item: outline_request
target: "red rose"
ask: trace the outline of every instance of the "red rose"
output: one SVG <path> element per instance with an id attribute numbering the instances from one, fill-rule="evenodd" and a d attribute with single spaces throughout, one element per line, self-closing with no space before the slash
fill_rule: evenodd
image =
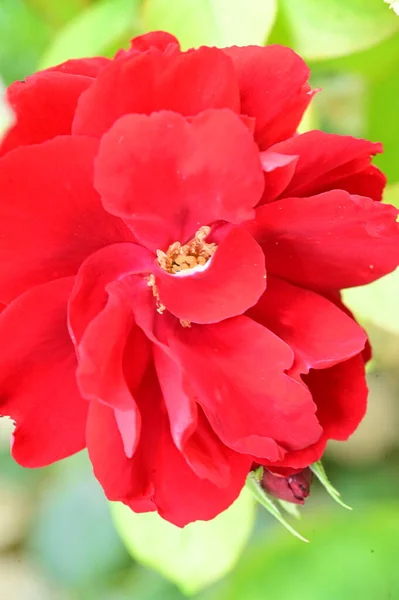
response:
<path id="1" fill-rule="evenodd" d="M 294 472 L 319 459 L 329 438 L 344 440 L 355 430 L 365 411 L 367 390 L 364 373 L 366 335 L 340 303 L 339 289 L 367 283 L 393 270 L 398 265 L 399 243 L 396 208 L 379 203 L 385 178 L 370 162 L 370 156 L 382 150 L 379 144 L 315 131 L 296 136 L 296 129 L 311 98 L 307 67 L 292 50 L 278 46 L 219 49 L 206 47 L 182 53 L 172 36 L 158 32 L 134 39 L 130 51 L 121 51 L 112 61 L 101 58 L 71 61 L 13 84 L 7 91 L 18 120 L 0 147 L 0 302 L 7 305 L 0 318 L 3 351 L 0 361 L 0 412 L 16 420 L 12 451 L 19 464 L 37 468 L 87 448 L 96 476 L 110 499 L 123 501 L 136 511 L 157 510 L 163 517 L 180 526 L 197 519 L 210 519 L 229 506 L 239 494 L 253 462 Z"/>

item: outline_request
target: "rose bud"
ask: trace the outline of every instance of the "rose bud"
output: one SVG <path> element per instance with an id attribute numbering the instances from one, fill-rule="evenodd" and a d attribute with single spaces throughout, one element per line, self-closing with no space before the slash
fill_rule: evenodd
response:
<path id="1" fill-rule="evenodd" d="M 265 469 L 262 476 L 261 485 L 265 492 L 279 499 L 298 504 L 304 504 L 305 500 L 309 495 L 310 491 L 310 487 L 313 479 L 313 472 L 308 468 L 306 468 L 295 474 L 286 477 L 281 475 L 275 474 Z"/>

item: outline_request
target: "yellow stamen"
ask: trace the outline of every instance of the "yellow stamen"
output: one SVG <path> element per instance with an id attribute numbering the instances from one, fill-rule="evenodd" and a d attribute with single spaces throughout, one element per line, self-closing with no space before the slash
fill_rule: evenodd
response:
<path id="1" fill-rule="evenodd" d="M 170 245 L 166 252 L 157 249 L 157 261 L 159 266 L 168 273 L 173 274 L 193 269 L 197 266 L 205 266 L 217 249 L 216 243 L 206 243 L 205 238 L 209 235 L 211 228 L 207 226 L 203 226 L 198 230 L 193 239 L 181 246 L 180 242 L 175 242 Z M 153 295 L 156 300 L 156 310 L 160 315 L 167 309 L 160 301 L 158 289 L 156 283 L 155 276 L 152 274 L 147 277 L 147 284 L 152 290 Z M 182 327 L 187 328 L 191 327 L 191 321 L 180 319 L 180 323 Z"/>
<path id="2" fill-rule="evenodd" d="M 150 274 L 147 279 L 147 284 L 152 290 L 153 295 L 156 300 L 156 309 L 159 314 L 163 314 L 163 313 L 166 309 L 166 307 L 160 302 L 158 290 L 156 283 L 155 276 L 152 274 Z"/>
<path id="3" fill-rule="evenodd" d="M 180 323 L 183 328 L 190 328 L 191 326 L 191 322 L 187 320 L 180 319 Z"/>
<path id="4" fill-rule="evenodd" d="M 211 229 L 207 226 L 203 226 L 198 230 L 193 239 L 186 244 L 182 245 L 178 242 L 175 242 L 170 245 L 166 252 L 157 249 L 157 255 L 158 263 L 161 268 L 169 273 L 174 274 L 185 270 L 192 269 L 198 266 L 204 266 L 215 252 L 217 247 L 215 243 L 208 243 L 204 240 L 209 234 Z"/>

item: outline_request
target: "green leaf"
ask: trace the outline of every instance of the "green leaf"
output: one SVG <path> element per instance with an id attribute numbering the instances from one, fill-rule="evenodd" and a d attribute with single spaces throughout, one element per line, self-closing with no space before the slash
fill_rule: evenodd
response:
<path id="1" fill-rule="evenodd" d="M 67 586 L 86 585 L 95 580 L 104 579 L 121 566 L 126 559 L 126 552 L 113 526 L 108 504 L 101 488 L 92 475 L 90 464 L 86 455 L 76 455 L 52 469 L 53 474 L 59 473 L 52 485 L 45 485 L 39 509 L 35 515 L 28 542 L 29 549 L 35 560 L 52 579 Z"/>
<path id="2" fill-rule="evenodd" d="M 319 461 L 312 464 L 310 468 L 319 480 L 328 493 L 333 499 L 336 502 L 343 507 L 349 510 L 352 510 L 352 508 L 344 503 L 341 499 L 340 494 L 332 485 L 328 478 L 321 461 Z"/>
<path id="3" fill-rule="evenodd" d="M 272 499 L 262 488 L 260 484 L 260 480 L 262 475 L 263 469 L 261 466 L 256 472 L 251 471 L 247 478 L 247 487 L 257 501 L 294 536 L 304 542 L 310 542 L 296 531 L 285 519 Z"/>
<path id="4" fill-rule="evenodd" d="M 399 15 L 399 1 L 397 0 L 385 0 L 383 1 L 389 4 L 390 8 L 394 11 L 396 15 Z"/>
<path id="5" fill-rule="evenodd" d="M 136 25 L 138 0 L 107 0 L 92 5 L 60 31 L 42 58 L 40 64 L 40 68 L 47 68 L 71 58 L 78 58 L 102 55 L 107 47 L 111 46 L 115 41 L 134 33 Z"/>
<path id="6" fill-rule="evenodd" d="M 52 27 L 57 28 L 65 23 L 74 17 L 80 12 L 86 8 L 88 4 L 88 0 L 57 0 L 56 2 L 53 0 L 25 0 L 25 2 L 30 8 L 30 10 L 34 10 L 44 18 Z"/>
<path id="7" fill-rule="evenodd" d="M 368 81 L 379 81 L 386 78 L 389 74 L 396 71 L 397 65 L 399 58 L 399 35 L 395 34 L 394 36 L 382 42 L 377 46 L 345 56 L 321 61 L 309 61 L 311 69 L 313 74 L 320 72 L 332 74 L 333 73 L 351 73 L 364 76 Z"/>
<path id="8" fill-rule="evenodd" d="M 295 48 L 304 58 L 318 60 L 346 55 L 375 46 L 399 31 L 399 21 L 396 15 L 380 0 L 280 0 L 282 8 L 290 27 Z"/>
<path id="9" fill-rule="evenodd" d="M 271 536 L 261 530 L 256 543 L 245 554 L 236 569 L 213 593 L 199 596 L 198 600 L 352 600 L 357 597 L 366 600 L 397 600 L 399 596 L 399 578 L 397 574 L 397 548 L 399 536 L 399 510 L 397 504 L 367 505 L 363 511 L 359 508 L 356 514 L 341 512 L 329 512 L 324 509 L 307 515 L 307 530 L 312 539 L 312 544 L 300 545 L 293 538 L 279 534 Z"/>
<path id="10" fill-rule="evenodd" d="M 399 208 L 399 183 L 395 183 L 397 184 L 393 184 L 389 185 L 385 188 L 383 201 L 386 203 L 391 204 Z"/>
<path id="11" fill-rule="evenodd" d="M 255 514 L 255 505 L 250 494 L 244 489 L 238 500 L 227 510 L 211 521 L 192 523 L 181 529 L 164 520 L 156 513 L 136 514 L 123 504 L 115 503 L 110 506 L 117 529 L 128 550 L 136 560 L 154 569 L 178 585 L 185 594 L 193 594 L 223 576 L 233 568 L 248 540 L 253 527 Z"/>
<path id="12" fill-rule="evenodd" d="M 245 0 L 172 0 L 146 0 L 143 5 L 142 22 L 145 30 L 162 29 L 170 32 L 178 38 L 183 49 L 205 45 L 227 46 L 232 45 L 263 44 L 266 40 L 275 20 L 277 8 L 277 0 L 251 0 L 250 4 Z"/>
<path id="13" fill-rule="evenodd" d="M 0 78 L 0 141 L 8 129 L 13 123 L 14 115 L 5 97 L 5 89 Z"/>
<path id="14" fill-rule="evenodd" d="M 375 158 L 375 164 L 381 168 L 387 176 L 390 183 L 398 181 L 399 177 L 398 159 L 399 151 L 399 139 L 398 135 L 399 127 L 399 112 L 397 106 L 399 95 L 399 80 L 397 76 L 397 69 L 394 72 L 390 73 L 382 80 L 375 82 L 369 84 L 368 111 L 368 116 L 366 136 L 374 140 L 382 142 L 384 146 L 384 153 Z"/>
<path id="15" fill-rule="evenodd" d="M 23 79 L 36 70 L 39 57 L 50 40 L 51 30 L 35 11 L 28 9 L 23 0 L 0 0 L 0 72 L 6 84 L 8 84 L 17 79 Z"/>

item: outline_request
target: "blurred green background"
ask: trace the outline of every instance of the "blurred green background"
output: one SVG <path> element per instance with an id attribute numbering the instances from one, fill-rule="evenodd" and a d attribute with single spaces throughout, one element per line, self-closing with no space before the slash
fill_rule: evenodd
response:
<path id="1" fill-rule="evenodd" d="M 312 67 L 312 86 L 322 88 L 303 127 L 365 137 L 384 142 L 385 154 L 376 161 L 389 177 L 386 199 L 399 205 L 399 19 L 383 0 L 48 0 L 0 0 L 0 77 L 8 84 L 33 72 L 71 57 L 112 54 L 134 35 L 153 29 L 167 29 L 178 36 L 184 48 L 206 44 L 213 45 L 283 43 L 296 49 Z M 316 483 L 298 528 L 312 543 L 305 545 L 291 536 L 260 509 L 249 541 L 233 569 L 218 582 L 202 589 L 193 597 L 203 600 L 352 600 L 357 594 L 365 600 L 399 599 L 399 575 L 397 564 L 399 541 L 399 278 L 397 272 L 378 283 L 346 293 L 346 300 L 369 331 L 375 354 L 369 370 L 370 399 L 368 416 L 348 444 L 330 444 L 325 462 L 330 478 L 354 510 L 348 513 L 334 503 Z M 10 423 L 0 419 L 0 599 L 8 600 L 175 600 L 184 597 L 175 585 L 131 557 L 119 538 L 111 518 L 109 508 L 83 454 L 46 469 L 32 471 L 20 469 L 9 457 Z M 131 550 L 135 544 L 152 547 L 160 564 L 167 556 L 168 532 L 158 542 L 145 523 L 130 526 Z M 183 540 L 180 549 L 191 564 L 182 561 L 178 579 L 191 578 L 190 569 L 199 570 L 199 586 L 212 577 L 200 561 L 200 537 L 194 538 L 194 548 Z M 205 551 L 217 562 L 235 539 L 238 526 L 220 526 L 217 540 L 210 534 Z"/>

